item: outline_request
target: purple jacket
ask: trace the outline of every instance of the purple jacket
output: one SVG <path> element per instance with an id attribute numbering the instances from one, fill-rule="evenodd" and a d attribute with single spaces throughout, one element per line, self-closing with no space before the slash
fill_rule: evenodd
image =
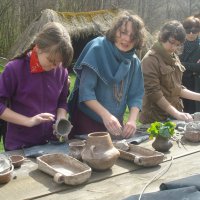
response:
<path id="1" fill-rule="evenodd" d="M 5 101 L 9 102 L 10 109 L 16 112 L 26 116 L 31 117 L 40 113 L 47 112 L 56 115 L 57 109 L 62 108 L 67 109 L 67 103 L 68 83 L 68 74 L 67 69 L 60 67 L 50 71 L 39 73 L 30 73 L 30 68 L 29 64 L 30 60 L 29 56 L 21 59 L 16 59 L 9 62 L 6 66 L 4 72 L 0 76 L 0 116 L 6 108 Z M 51 140 L 56 140 L 55 136 L 52 134 L 53 132 L 52 126 L 54 122 L 48 122 L 32 127 L 27 127 L 14 124 L 8 122 L 8 126 L 6 136 L 6 149 L 11 150 L 43 144 Z"/>

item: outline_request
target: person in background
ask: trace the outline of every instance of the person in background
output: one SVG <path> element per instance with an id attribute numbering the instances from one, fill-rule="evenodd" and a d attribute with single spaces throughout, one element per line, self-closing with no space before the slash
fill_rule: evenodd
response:
<path id="1" fill-rule="evenodd" d="M 74 66 L 74 69 L 77 76 L 75 85 L 70 97 L 69 104 L 71 111 L 70 117 L 73 128 L 70 134 L 71 138 L 76 135 L 89 133 L 99 131 L 108 131 L 113 136 L 125 138 L 131 137 L 136 132 L 136 119 L 142 104 L 142 99 L 144 90 L 143 85 L 143 78 L 139 60 L 135 53 L 135 49 L 140 49 L 143 44 L 145 27 L 142 19 L 136 15 L 132 15 L 128 12 L 124 11 L 115 19 L 110 29 L 106 32 L 105 36 L 95 38 L 86 45 Z M 123 118 L 127 105 L 130 112 L 127 123 L 123 124 Z"/>
<path id="2" fill-rule="evenodd" d="M 180 56 L 180 60 L 186 69 L 186 70 L 183 74 L 183 84 L 187 89 L 192 90 L 196 92 L 200 92 L 200 39 L 199 35 L 200 31 L 200 19 L 193 16 L 190 16 L 183 21 L 183 25 L 185 29 L 186 33 L 186 41 L 184 42 L 184 46 L 182 54 Z M 189 113 L 200 112 L 200 102 L 196 102 L 186 99 L 183 100 L 184 107 L 184 111 Z"/>
<path id="3" fill-rule="evenodd" d="M 178 21 L 174 20 L 172 21 L 166 22 L 159 32 L 158 41 L 155 42 L 151 49 L 147 53 L 142 60 L 142 69 L 144 78 L 144 82 L 145 94 L 143 100 L 142 112 L 140 113 L 139 118 L 140 122 L 145 123 L 151 123 L 157 121 L 165 121 L 169 119 L 175 119 L 185 121 L 193 121 L 191 114 L 183 112 L 183 106 L 181 98 L 189 99 L 193 100 L 200 101 L 200 94 L 189 90 L 182 85 L 182 76 L 185 69 L 181 63 L 176 53 L 177 49 L 184 43 L 186 35 L 183 25 Z"/>
<path id="4" fill-rule="evenodd" d="M 7 63 L 3 72 L 0 77 L 0 118 L 8 122 L 5 143 L 6 150 L 13 150 L 44 144 L 51 140 L 57 140 L 56 136 L 53 133 L 53 124 L 55 119 L 66 118 L 67 99 L 68 87 L 68 72 L 66 67 L 70 65 L 73 55 L 73 50 L 70 38 L 68 32 L 60 23 L 51 22 L 46 24 L 41 32 L 39 32 L 35 39 L 28 49 L 21 55 L 16 57 Z M 6 106 L 6 101 L 9 106 Z"/>

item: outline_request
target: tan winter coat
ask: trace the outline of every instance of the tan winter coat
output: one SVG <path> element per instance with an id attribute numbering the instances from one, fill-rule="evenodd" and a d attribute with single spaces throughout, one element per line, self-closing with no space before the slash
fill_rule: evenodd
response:
<path id="1" fill-rule="evenodd" d="M 182 75 L 185 68 L 181 64 L 177 55 L 174 54 L 173 57 L 165 51 L 161 44 L 157 42 L 152 48 L 145 56 L 142 61 L 142 69 L 144 77 L 144 82 L 145 94 L 143 100 L 142 112 L 140 114 L 139 118 L 140 122 L 145 123 L 151 123 L 155 121 L 164 121 L 171 116 L 165 111 L 170 104 L 180 111 L 183 111 L 183 106 L 181 98 L 180 100 L 180 95 L 181 91 L 184 87 L 182 85 Z"/>

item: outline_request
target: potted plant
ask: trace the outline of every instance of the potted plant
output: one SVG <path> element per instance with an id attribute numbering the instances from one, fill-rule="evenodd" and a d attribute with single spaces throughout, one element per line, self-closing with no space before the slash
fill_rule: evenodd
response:
<path id="1" fill-rule="evenodd" d="M 173 135 L 174 135 L 175 131 L 176 124 L 170 121 L 164 122 L 164 123 L 155 121 L 157 122 L 151 123 L 151 124 L 147 131 L 149 134 L 149 138 L 151 139 L 155 138 L 154 142 L 152 143 L 152 147 L 156 150 L 161 152 L 165 152 L 169 151 L 169 150 L 172 146 L 173 145 L 170 139 Z"/>

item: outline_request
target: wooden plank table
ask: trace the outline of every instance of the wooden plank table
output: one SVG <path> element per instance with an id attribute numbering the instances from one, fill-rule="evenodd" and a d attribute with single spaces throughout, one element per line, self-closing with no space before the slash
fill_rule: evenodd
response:
<path id="1" fill-rule="evenodd" d="M 12 199 L 16 200 L 20 199 L 49 199 L 47 200 L 56 199 L 87 199 L 122 199 L 133 194 L 139 194 L 147 183 L 154 176 L 161 170 L 171 163 L 171 155 L 174 159 L 173 162 L 169 170 L 160 178 L 149 186 L 145 192 L 159 191 L 159 186 L 162 182 L 166 182 L 177 179 L 200 173 L 200 143 L 186 143 L 183 148 L 182 144 L 179 147 L 175 141 L 173 146 L 169 152 L 165 154 L 165 161 L 158 166 L 149 168 L 140 167 L 128 161 L 118 159 L 115 165 L 109 170 L 102 172 L 92 172 L 92 175 L 88 182 L 78 186 L 69 186 L 65 184 L 58 184 L 54 182 L 52 177 L 44 173 L 37 169 L 37 164 L 35 159 L 26 159 L 21 168 L 14 170 L 15 178 L 8 183 L 0 186 L 0 199 L 5 199 L 7 200 Z M 139 145 L 152 149 L 151 145 L 152 141 L 147 141 Z M 6 153 L 10 154 L 23 154 L 23 151 L 14 151 Z"/>

